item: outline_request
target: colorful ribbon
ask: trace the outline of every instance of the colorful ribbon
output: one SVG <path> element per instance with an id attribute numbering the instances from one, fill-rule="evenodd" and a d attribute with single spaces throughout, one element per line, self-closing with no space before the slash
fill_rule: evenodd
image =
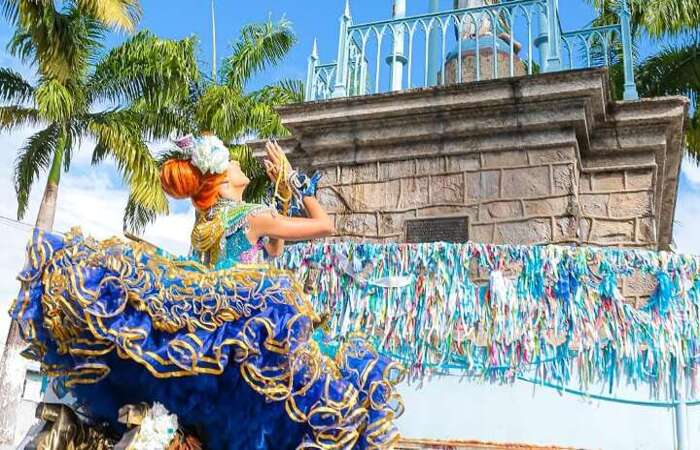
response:
<path id="1" fill-rule="evenodd" d="M 339 340 L 359 329 L 374 336 L 381 351 L 406 363 L 414 379 L 446 371 L 458 371 L 469 377 L 507 383 L 536 370 L 542 381 L 562 386 L 577 381 L 583 388 L 603 382 L 612 392 L 619 382 L 648 383 L 653 397 L 665 396 L 673 366 L 689 375 L 697 373 L 700 338 L 700 283 L 698 257 L 638 250 L 551 246 L 502 246 L 478 244 L 382 244 L 340 242 L 290 246 L 277 264 L 295 271 L 303 284 L 314 286 L 314 305 L 318 312 L 331 311 L 328 323 L 332 339 Z M 644 277 L 658 280 L 641 306 L 622 295 L 623 282 Z"/>

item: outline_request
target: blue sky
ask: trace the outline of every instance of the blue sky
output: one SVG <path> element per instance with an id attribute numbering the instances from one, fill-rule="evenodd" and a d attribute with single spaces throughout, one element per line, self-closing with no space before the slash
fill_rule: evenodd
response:
<path id="1" fill-rule="evenodd" d="M 216 0 L 217 28 L 217 46 L 219 59 L 228 54 L 232 42 L 236 39 L 242 26 L 248 23 L 263 21 L 270 17 L 276 20 L 284 16 L 291 21 L 299 41 L 284 64 L 257 77 L 252 87 L 283 78 L 304 79 L 306 75 L 307 59 L 310 53 L 313 39 L 318 37 L 319 49 L 322 62 L 331 62 L 336 58 L 338 37 L 338 20 L 344 8 L 344 0 L 261 0 L 253 1 L 231 0 Z M 209 68 L 211 59 L 210 0 L 143 0 L 144 15 L 139 28 L 148 29 L 162 37 L 181 38 L 195 34 L 200 40 L 200 57 L 203 67 Z M 391 14 L 392 0 L 350 0 L 354 23 L 360 23 L 389 18 Z M 562 0 L 562 26 L 568 30 L 584 27 L 594 16 L 594 10 L 581 0 Z M 408 15 L 427 12 L 429 0 L 407 0 Z M 441 6 L 446 9 L 451 6 L 453 0 L 441 0 Z M 111 42 L 118 43 L 122 36 L 112 36 Z"/>

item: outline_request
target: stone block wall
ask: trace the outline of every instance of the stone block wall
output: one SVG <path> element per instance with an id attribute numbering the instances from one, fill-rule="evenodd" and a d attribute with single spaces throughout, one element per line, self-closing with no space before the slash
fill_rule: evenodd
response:
<path id="1" fill-rule="evenodd" d="M 654 209 L 653 170 L 641 168 L 606 172 L 592 172 L 581 174 L 579 194 L 582 212 L 582 242 L 602 246 L 629 246 L 655 248 L 657 232 L 654 217 Z"/>
<path id="2" fill-rule="evenodd" d="M 634 168 L 612 171 L 580 171 L 576 151 L 573 146 L 547 149 L 489 151 L 423 158 L 317 168 L 323 175 L 319 196 L 320 200 L 334 218 L 338 235 L 380 242 L 405 240 L 405 219 L 451 216 L 468 216 L 470 220 L 469 239 L 476 242 L 519 244 L 581 244 L 655 248 L 657 235 L 654 214 L 653 170 L 649 168 Z"/>
<path id="3" fill-rule="evenodd" d="M 676 97 L 614 103 L 610 101 L 605 70 L 585 70 L 479 82 L 371 96 L 339 99 L 288 106 L 280 111 L 283 122 L 291 131 L 293 137 L 280 141 L 293 164 L 307 170 L 320 170 L 323 174 L 318 197 L 334 218 L 338 237 L 380 242 L 405 240 L 405 222 L 410 219 L 466 215 L 469 219 L 469 241 L 500 244 L 569 244 L 667 249 L 671 242 L 687 100 Z M 262 152 L 263 143 L 251 144 Z"/>
<path id="4" fill-rule="evenodd" d="M 319 195 L 320 200 L 334 217 L 338 235 L 377 241 L 404 241 L 405 219 L 451 216 L 468 216 L 470 220 L 469 239 L 476 242 L 527 244 L 538 243 L 566 243 L 579 242 L 575 218 L 578 214 L 578 175 L 575 149 L 563 147 L 543 150 L 515 150 L 472 152 L 452 155 L 368 163 L 356 165 L 336 165 L 320 169 L 324 176 Z"/>

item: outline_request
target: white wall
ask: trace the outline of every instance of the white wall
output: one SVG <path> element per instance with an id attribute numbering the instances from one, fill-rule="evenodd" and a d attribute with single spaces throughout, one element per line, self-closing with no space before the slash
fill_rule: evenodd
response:
<path id="1" fill-rule="evenodd" d="M 403 434 L 409 437 L 443 439 L 474 439 L 486 441 L 555 445 L 586 449 L 627 450 L 666 450 L 674 447 L 672 410 L 663 408 L 650 408 L 587 400 L 523 382 L 510 386 L 486 385 L 468 382 L 459 382 L 458 378 L 448 377 L 427 382 L 422 389 L 406 386 L 401 390 L 406 404 L 406 412 L 399 422 Z M 693 411 L 689 418 L 694 445 L 690 449 L 700 449 L 700 410 Z M 630 391 L 630 396 L 645 400 L 644 396 Z"/>

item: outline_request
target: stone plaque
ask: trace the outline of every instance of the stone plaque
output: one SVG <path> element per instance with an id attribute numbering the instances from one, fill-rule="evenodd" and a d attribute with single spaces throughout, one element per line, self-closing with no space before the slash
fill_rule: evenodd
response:
<path id="1" fill-rule="evenodd" d="M 409 243 L 450 242 L 458 243 L 468 241 L 469 237 L 469 218 L 466 216 L 456 216 L 451 217 L 438 217 L 415 219 L 410 219 L 405 221 L 406 236 L 406 242 Z"/>

